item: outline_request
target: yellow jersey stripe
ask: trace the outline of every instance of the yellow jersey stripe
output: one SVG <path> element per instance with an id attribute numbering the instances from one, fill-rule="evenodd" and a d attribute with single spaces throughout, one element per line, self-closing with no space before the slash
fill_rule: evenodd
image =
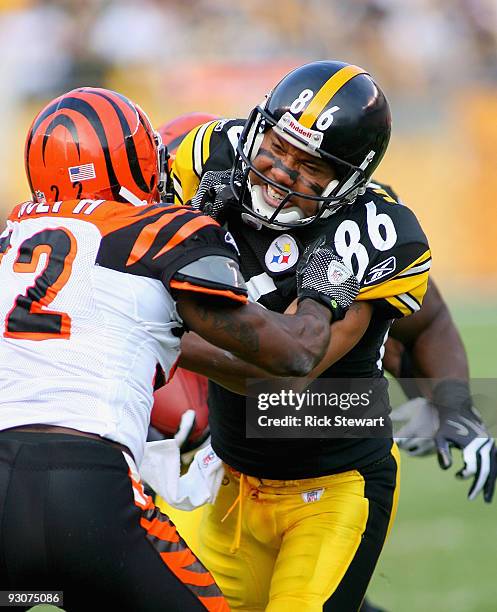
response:
<path id="1" fill-rule="evenodd" d="M 382 188 L 374 188 L 373 186 L 372 190 L 377 194 L 383 197 L 383 198 L 386 202 L 396 204 L 398 203 L 393 197 L 389 195 L 387 191 Z"/>
<path id="2" fill-rule="evenodd" d="M 408 266 L 402 270 L 399 274 L 402 274 L 406 272 L 412 268 L 416 266 L 424 263 L 431 258 L 431 253 L 430 249 L 427 249 L 421 256 L 414 261 Z"/>
<path id="3" fill-rule="evenodd" d="M 406 305 L 395 297 L 388 297 L 390 298 L 385 298 L 387 302 L 393 306 L 396 309 L 401 312 L 404 316 L 409 316 L 407 315 L 413 314 L 413 311 Z"/>
<path id="4" fill-rule="evenodd" d="M 361 288 L 356 300 L 370 300 L 386 298 L 403 294 L 410 293 L 414 299 L 421 304 L 424 293 L 427 287 L 429 272 L 427 270 L 419 274 L 398 278 L 391 279 L 377 285 L 366 286 Z"/>
<path id="5" fill-rule="evenodd" d="M 219 122 L 216 120 L 210 124 L 205 131 L 203 138 L 202 157 L 202 165 L 204 165 L 208 159 L 210 155 L 210 142 L 213 131 L 215 127 Z"/>
<path id="6" fill-rule="evenodd" d="M 206 132 L 210 125 L 211 124 L 202 124 L 198 129 L 193 142 L 192 161 L 193 169 L 199 180 L 202 174 L 204 162 L 205 161 L 204 154 L 204 137 Z"/>
<path id="7" fill-rule="evenodd" d="M 175 181 L 175 201 L 177 204 L 181 204 L 191 199 L 198 189 L 200 178 L 195 174 L 194 167 L 194 153 L 197 134 L 202 126 L 198 126 L 191 131 L 183 140 L 179 146 L 172 166 L 173 181 Z M 176 188 L 176 184 L 180 187 L 181 191 Z"/>
<path id="8" fill-rule="evenodd" d="M 368 74 L 364 69 L 351 65 L 343 68 L 337 72 L 329 79 L 324 84 L 313 98 L 299 119 L 299 123 L 306 128 L 311 128 L 314 122 L 329 102 L 332 97 L 337 93 L 340 88 L 354 77 L 361 74 Z"/>
<path id="9" fill-rule="evenodd" d="M 175 204 L 183 204 L 183 192 L 181 183 L 179 179 L 173 174 L 172 175 L 173 188 L 174 200 Z"/>
<path id="10" fill-rule="evenodd" d="M 397 511 L 400 489 L 401 462 L 400 453 L 397 445 L 394 441 L 391 451 L 391 453 L 397 465 L 396 479 L 396 483 L 392 503 L 392 508 L 388 525 L 386 539 L 390 532 L 394 522 Z"/>

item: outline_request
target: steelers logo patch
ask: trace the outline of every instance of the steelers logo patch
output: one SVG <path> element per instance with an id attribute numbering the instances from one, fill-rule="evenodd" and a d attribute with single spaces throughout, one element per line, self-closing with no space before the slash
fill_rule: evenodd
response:
<path id="1" fill-rule="evenodd" d="M 269 247 L 265 255 L 265 264 L 268 270 L 274 273 L 283 272 L 293 267 L 297 262 L 299 258 L 299 250 L 296 242 L 294 238 L 287 234 L 282 234 L 275 239 Z"/>

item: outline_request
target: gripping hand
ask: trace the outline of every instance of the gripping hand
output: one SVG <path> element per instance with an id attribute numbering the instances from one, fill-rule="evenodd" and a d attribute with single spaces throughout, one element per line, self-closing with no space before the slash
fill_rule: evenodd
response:
<path id="1" fill-rule="evenodd" d="M 204 214 L 214 219 L 222 225 L 226 218 L 226 214 L 229 207 L 233 207 L 237 201 L 230 186 L 230 182 L 231 170 L 227 171 L 208 171 L 203 175 L 197 191 L 190 203 L 191 206 L 199 210 Z"/>
<path id="2" fill-rule="evenodd" d="M 344 264 L 342 259 L 334 251 L 332 247 L 326 244 L 326 238 L 322 237 L 307 247 L 297 267 L 297 290 L 299 302 L 307 297 L 321 302 L 331 310 L 333 320 L 339 320 L 343 319 L 347 311 L 359 292 L 359 284 L 353 272 Z"/>

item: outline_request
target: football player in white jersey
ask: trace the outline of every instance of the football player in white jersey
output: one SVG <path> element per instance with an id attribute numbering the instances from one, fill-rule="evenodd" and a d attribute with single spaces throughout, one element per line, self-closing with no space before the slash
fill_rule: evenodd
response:
<path id="1" fill-rule="evenodd" d="M 303 375 L 316 365 L 329 342 L 329 320 L 341 318 L 359 290 L 351 274 L 343 274 L 343 284 L 315 287 L 313 261 L 325 257 L 333 267 L 338 257 L 327 247 L 313 252 L 301 275 L 298 316 L 282 316 L 247 303 L 247 290 L 239 271 L 235 240 L 213 220 L 189 208 L 163 207 L 158 203 L 166 178 L 166 153 L 143 110 L 124 96 L 105 89 L 80 87 L 50 102 L 36 117 L 28 133 L 25 152 L 26 170 L 33 199 L 14 208 L 0 237 L 0 427 L 0 590 L 63 590 L 64 604 L 71 612 L 100 606 L 125 610 L 227 610 L 226 603 L 212 577 L 190 551 L 168 518 L 162 514 L 144 492 L 136 466 L 142 458 L 152 403 L 153 378 L 158 364 L 170 378 L 180 353 L 180 338 L 185 329 L 192 330 L 220 347 L 280 375 Z"/>

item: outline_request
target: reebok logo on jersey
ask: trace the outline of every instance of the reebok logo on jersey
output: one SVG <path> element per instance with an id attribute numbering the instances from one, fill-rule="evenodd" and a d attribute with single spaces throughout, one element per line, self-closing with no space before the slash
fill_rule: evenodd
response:
<path id="1" fill-rule="evenodd" d="M 366 279 L 364 283 L 366 285 L 376 282 L 382 278 L 388 275 L 393 272 L 396 268 L 396 260 L 395 256 L 391 256 L 391 257 L 371 268 L 367 274 Z"/>
<path id="2" fill-rule="evenodd" d="M 313 490 L 301 493 L 302 498 L 305 503 L 310 503 L 314 502 L 319 501 L 324 491 L 324 487 L 319 489 Z"/>
<path id="3" fill-rule="evenodd" d="M 228 121 L 227 119 L 223 119 L 219 120 L 214 129 L 214 131 L 219 132 L 220 132 L 223 130 L 224 126 Z"/>

